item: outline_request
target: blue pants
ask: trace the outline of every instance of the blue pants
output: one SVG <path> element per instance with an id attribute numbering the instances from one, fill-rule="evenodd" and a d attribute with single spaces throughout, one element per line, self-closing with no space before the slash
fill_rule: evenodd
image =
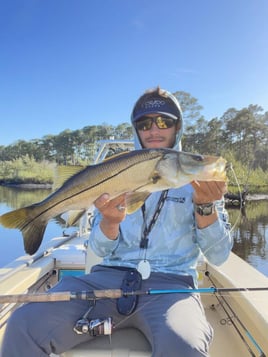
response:
<path id="1" fill-rule="evenodd" d="M 212 330 L 206 319 L 199 295 L 195 294 L 166 294 L 162 295 L 145 295 L 139 296 L 139 302 L 135 312 L 128 316 L 122 315 L 118 313 L 115 299 L 109 299 L 97 300 L 96 305 L 90 313 L 89 318 L 112 317 L 116 328 L 134 327 L 140 330 L 147 338 L 152 348 L 152 356 L 157 357 L 186 357 L 208 356 L 208 350 L 213 334 Z M 70 349 L 76 345 L 94 338 L 87 334 L 79 335 L 74 332 L 73 328 L 78 319 L 82 317 L 89 308 L 89 301 L 72 300 L 67 302 L 27 303 L 14 311 L 8 322 L 1 353 L 1 357 L 45 357 L 52 353 L 59 354 Z M 72 277 L 63 278 L 51 291 L 74 291 L 116 288 L 120 288 L 125 272 L 121 270 L 100 266 L 95 266 L 90 274 L 78 278 Z M 192 277 L 178 276 L 172 274 L 152 273 L 149 279 L 142 281 L 142 290 L 155 289 L 192 288 Z"/>

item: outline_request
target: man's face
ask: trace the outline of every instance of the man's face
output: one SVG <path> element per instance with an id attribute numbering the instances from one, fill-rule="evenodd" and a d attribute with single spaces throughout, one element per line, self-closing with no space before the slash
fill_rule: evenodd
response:
<path id="1" fill-rule="evenodd" d="M 152 123 L 151 128 L 147 130 L 143 130 L 138 128 L 136 129 L 141 143 L 144 148 L 172 148 L 175 143 L 176 134 L 180 127 L 179 123 L 175 121 L 168 124 L 173 126 L 163 129 L 158 127 L 155 122 Z M 146 116 L 146 118 L 157 118 L 161 116 L 158 114 L 151 114 Z M 143 117 L 140 121 L 140 122 L 145 119 Z"/>

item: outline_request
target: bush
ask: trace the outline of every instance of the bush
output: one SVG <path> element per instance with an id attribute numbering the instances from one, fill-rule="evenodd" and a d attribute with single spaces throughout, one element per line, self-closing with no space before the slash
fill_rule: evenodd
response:
<path id="1" fill-rule="evenodd" d="M 228 191 L 234 193 L 238 193 L 239 189 L 238 184 L 239 184 L 241 191 L 245 190 L 249 193 L 268 193 L 268 184 L 267 186 L 268 178 L 268 171 L 263 171 L 260 167 L 254 170 L 244 165 L 239 161 L 234 158 L 233 152 L 228 152 L 223 155 L 229 164 L 231 164 L 232 169 L 227 169 L 228 185 Z"/>
<path id="2" fill-rule="evenodd" d="M 52 184 L 53 182 L 55 164 L 45 161 L 41 162 L 37 162 L 32 158 L 28 156 L 23 157 L 12 161 L 4 161 L 0 162 L 0 182 L 5 183 L 9 183 L 22 184 L 20 183 L 29 184 Z"/>

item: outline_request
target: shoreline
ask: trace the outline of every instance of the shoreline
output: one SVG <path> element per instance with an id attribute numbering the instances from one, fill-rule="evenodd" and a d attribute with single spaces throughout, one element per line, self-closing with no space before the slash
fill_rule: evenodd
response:
<path id="1" fill-rule="evenodd" d="M 9 187 L 21 188 L 30 189 L 52 189 L 53 185 L 54 184 L 43 184 L 25 183 L 26 184 L 20 183 L 0 183 L 0 186 Z M 245 201 L 253 201 L 264 200 L 268 200 L 268 193 L 248 193 L 245 197 Z"/>
<path id="2" fill-rule="evenodd" d="M 251 201 L 264 200 L 268 200 L 268 194 L 261 194 L 255 193 L 257 194 L 248 194 L 245 199 L 245 201 Z"/>
<path id="3" fill-rule="evenodd" d="M 37 184 L 31 183 L 27 184 L 19 183 L 1 183 L 0 186 L 7 187 L 13 188 L 11 187 L 18 188 L 35 189 L 50 189 L 54 186 L 51 184 Z"/>

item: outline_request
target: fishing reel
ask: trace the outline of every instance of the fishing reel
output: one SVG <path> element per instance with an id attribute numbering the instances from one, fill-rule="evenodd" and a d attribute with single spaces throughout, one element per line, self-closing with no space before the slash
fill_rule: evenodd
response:
<path id="1" fill-rule="evenodd" d="M 88 319 L 84 317 L 79 320 L 76 323 L 73 329 L 78 334 L 88 334 L 91 336 L 107 335 L 111 335 L 113 326 L 111 317 L 104 318 L 100 318 L 88 320 Z"/>

